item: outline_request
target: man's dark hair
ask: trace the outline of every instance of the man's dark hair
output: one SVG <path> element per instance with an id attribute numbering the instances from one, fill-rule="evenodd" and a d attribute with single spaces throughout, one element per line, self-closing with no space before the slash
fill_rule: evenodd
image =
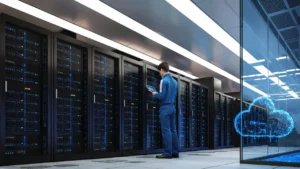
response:
<path id="1" fill-rule="evenodd" d="M 161 70 L 162 69 L 166 72 L 170 71 L 169 70 L 169 64 L 167 62 L 163 62 L 159 64 L 157 68 L 159 69 L 157 70 Z"/>

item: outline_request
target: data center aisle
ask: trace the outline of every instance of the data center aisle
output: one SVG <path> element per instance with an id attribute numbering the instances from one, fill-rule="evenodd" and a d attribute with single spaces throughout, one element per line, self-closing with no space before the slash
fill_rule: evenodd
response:
<path id="1" fill-rule="evenodd" d="M 292 167 L 264 166 L 243 164 L 239 164 L 239 149 L 233 149 L 210 150 L 200 151 L 186 152 L 179 154 L 182 156 L 178 159 L 154 159 L 155 155 L 137 156 L 123 157 L 102 159 L 86 160 L 72 161 L 49 163 L 42 163 L 34 165 L 11 166 L 5 167 L 0 167 L 0 169 L 27 169 L 31 168 L 37 169 L 41 169 L 42 167 L 52 169 L 57 169 L 61 168 L 68 169 L 114 169 L 116 168 L 121 169 L 182 169 L 186 168 L 191 169 L 208 169 L 206 168 L 215 169 L 250 169 L 254 168 L 267 169 L 295 169 Z"/>

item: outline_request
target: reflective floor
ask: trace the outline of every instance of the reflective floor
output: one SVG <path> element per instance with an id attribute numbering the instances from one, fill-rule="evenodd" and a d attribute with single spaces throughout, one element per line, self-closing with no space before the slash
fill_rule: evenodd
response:
<path id="1" fill-rule="evenodd" d="M 14 166 L 0 167 L 0 169 L 26 169 L 33 168 L 37 169 L 36 166 L 44 167 L 48 167 L 51 169 L 61 169 L 59 168 L 68 169 L 132 169 L 204 169 L 208 168 L 213 169 L 250 169 L 254 168 L 265 169 L 295 169 L 292 167 L 266 166 L 251 165 L 243 164 L 239 164 L 239 149 L 223 149 L 221 150 L 210 150 L 189 152 L 181 153 L 179 159 L 154 159 L 155 155 L 137 156 L 125 157 L 102 159 L 85 160 L 75 161 L 71 161 L 52 163 L 46 163 L 30 165 Z"/>

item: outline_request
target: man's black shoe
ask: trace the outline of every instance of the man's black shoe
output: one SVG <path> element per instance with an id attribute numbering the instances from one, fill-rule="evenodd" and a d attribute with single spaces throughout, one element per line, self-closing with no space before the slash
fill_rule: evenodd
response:
<path id="1" fill-rule="evenodd" d="M 171 159 L 173 157 L 167 156 L 166 157 L 163 153 L 162 155 L 157 155 L 156 158 L 163 159 Z"/>
<path id="2" fill-rule="evenodd" d="M 172 154 L 172 158 L 179 158 L 179 154 Z"/>

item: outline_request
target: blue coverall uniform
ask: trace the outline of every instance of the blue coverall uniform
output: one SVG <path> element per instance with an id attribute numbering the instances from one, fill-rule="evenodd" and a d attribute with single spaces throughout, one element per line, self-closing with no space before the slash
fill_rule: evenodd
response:
<path id="1" fill-rule="evenodd" d="M 161 82 L 160 83 L 160 90 L 158 94 L 157 92 L 154 96 L 160 100 L 160 120 L 162 132 L 163 140 L 165 147 L 164 153 L 163 154 L 168 157 L 171 157 L 173 153 L 173 155 L 178 155 L 179 147 L 178 138 L 176 128 L 176 110 L 174 105 L 177 94 L 178 86 L 178 84 L 176 80 L 174 80 L 170 73 L 166 73 L 162 78 Z"/>

